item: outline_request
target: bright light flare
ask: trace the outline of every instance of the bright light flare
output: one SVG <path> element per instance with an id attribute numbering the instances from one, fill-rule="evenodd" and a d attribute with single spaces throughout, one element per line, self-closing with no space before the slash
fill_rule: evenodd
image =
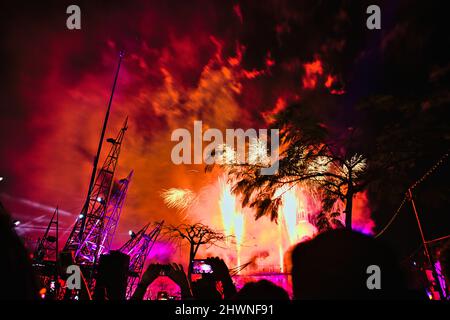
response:
<path id="1" fill-rule="evenodd" d="M 288 234 L 289 240 L 291 244 L 295 242 L 297 238 L 296 230 L 297 220 L 297 214 L 299 207 L 299 205 L 295 190 L 295 188 L 291 188 L 283 194 L 282 199 L 283 197 L 283 204 L 281 208 L 282 217 L 284 220 Z"/>
<path id="2" fill-rule="evenodd" d="M 241 247 L 243 238 L 244 230 L 244 218 L 242 214 L 242 213 L 235 212 L 234 223 L 235 235 L 237 243 L 236 242 L 237 248 L 237 266 L 241 265 Z"/>
<path id="3" fill-rule="evenodd" d="M 226 235 L 232 235 L 235 237 L 236 241 L 237 265 L 240 265 L 241 261 L 240 260 L 241 247 L 245 230 L 244 217 L 242 213 L 238 209 L 238 203 L 235 195 L 232 194 L 230 184 L 227 183 L 225 179 L 223 180 L 219 178 L 219 184 L 221 188 L 221 193 L 219 201 L 220 210 L 222 215 L 222 220 Z"/>
<path id="4" fill-rule="evenodd" d="M 223 224 L 225 231 L 226 235 L 232 235 L 234 230 L 234 217 L 236 205 L 236 201 L 235 196 L 231 192 L 230 185 L 220 179 L 220 184 L 222 192 L 219 201 L 220 210 L 222 215 Z"/>
<path id="5" fill-rule="evenodd" d="M 288 237 L 290 245 L 300 242 L 313 237 L 316 232 L 316 228 L 307 220 L 307 213 L 317 210 L 310 202 L 315 200 L 309 198 L 306 191 L 297 187 L 293 187 L 286 190 L 282 195 L 282 201 L 283 203 L 279 210 L 279 214 L 281 218 L 280 224 L 284 224 Z"/>

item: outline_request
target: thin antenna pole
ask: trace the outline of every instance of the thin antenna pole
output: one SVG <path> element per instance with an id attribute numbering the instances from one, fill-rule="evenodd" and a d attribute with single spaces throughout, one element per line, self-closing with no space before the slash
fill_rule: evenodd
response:
<path id="1" fill-rule="evenodd" d="M 445 295 L 442 287 L 440 283 L 440 278 L 435 266 L 433 257 L 430 252 L 428 247 L 428 243 L 425 238 L 422 228 L 422 227 L 414 200 L 412 192 L 410 187 L 410 189 L 408 189 L 409 200 L 411 201 L 412 206 L 418 226 L 419 231 L 424 249 L 426 257 L 431 268 L 434 279 L 435 277 L 436 284 L 440 298 L 440 299 L 444 299 Z"/>
<path id="2" fill-rule="evenodd" d="M 58 241 L 59 243 L 59 206 L 57 206 L 56 209 L 56 263 L 58 260 L 59 246 Z"/>
<path id="3" fill-rule="evenodd" d="M 59 253 L 59 207 L 57 204 L 56 211 L 56 243 L 55 266 L 55 280 L 59 279 L 58 278 L 58 271 Z"/>
<path id="4" fill-rule="evenodd" d="M 85 226 L 87 213 L 92 192 L 95 180 L 96 172 L 97 172 L 98 164 L 101 153 L 104 138 L 110 113 L 112 103 L 117 81 L 122 60 L 124 56 L 124 52 L 120 50 L 119 56 L 119 60 L 114 80 L 112 88 L 111 94 L 108 105 L 99 142 L 97 153 L 94 159 L 93 170 L 91 176 L 88 192 L 85 203 L 82 210 L 82 218 L 80 230 L 79 235 L 79 241 L 83 240 L 83 235 Z"/>

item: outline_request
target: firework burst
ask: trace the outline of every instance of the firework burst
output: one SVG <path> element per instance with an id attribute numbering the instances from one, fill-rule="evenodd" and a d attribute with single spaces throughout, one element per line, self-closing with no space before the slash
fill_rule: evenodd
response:
<path id="1" fill-rule="evenodd" d="M 256 138 L 257 139 L 252 139 L 249 146 L 249 163 L 254 165 L 258 165 L 269 166 L 270 164 L 270 158 L 268 157 L 267 142 L 264 141 Z"/>
<path id="2" fill-rule="evenodd" d="M 196 202 L 198 196 L 194 192 L 189 189 L 175 188 L 170 188 L 161 192 L 161 195 L 167 207 L 170 208 L 176 209 L 180 212 L 184 212 Z"/>

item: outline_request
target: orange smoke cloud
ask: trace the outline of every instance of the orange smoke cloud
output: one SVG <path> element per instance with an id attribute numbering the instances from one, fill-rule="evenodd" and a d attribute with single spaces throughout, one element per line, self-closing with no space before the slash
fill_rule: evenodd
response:
<path id="1" fill-rule="evenodd" d="M 187 23 L 173 16 L 173 12 L 164 8 L 132 8 L 136 20 L 128 21 L 129 28 L 122 29 L 122 24 L 114 23 L 122 16 L 120 10 L 111 11 L 111 21 L 88 34 L 62 31 L 47 32 L 39 45 L 32 43 L 38 54 L 34 60 L 27 56 L 20 57 L 21 67 L 17 72 L 19 79 L 17 86 L 26 109 L 26 127 L 27 139 L 24 150 L 12 150 L 9 158 L 12 175 L 17 177 L 17 186 L 11 192 L 47 205 L 59 205 L 61 209 L 73 213 L 73 217 L 62 219 L 64 224 L 62 237 L 66 236 L 74 219 L 81 210 L 88 185 L 88 180 L 110 91 L 119 49 L 126 48 L 128 52 L 121 68 L 106 137 L 114 137 L 125 119 L 129 115 L 129 128 L 125 136 L 116 175 L 118 179 L 125 177 L 133 168 L 135 173 L 129 189 L 114 245 L 118 246 L 125 240 L 129 229 L 137 230 L 146 222 L 164 219 L 166 223 L 177 224 L 185 217 L 193 222 L 202 222 L 218 229 L 224 228 L 219 205 L 221 191 L 217 179 L 221 172 L 204 174 L 202 165 L 175 166 L 169 157 L 174 144 L 169 140 L 173 130 L 179 128 L 192 129 L 194 120 L 202 120 L 204 127 L 224 128 L 243 128 L 253 125 L 263 126 L 261 112 L 274 106 L 273 110 L 262 115 L 268 121 L 287 106 L 293 96 L 299 98 L 297 73 L 291 83 L 271 71 L 281 65 L 267 48 L 263 52 L 261 65 L 245 67 L 246 49 L 235 36 L 228 33 L 229 24 L 221 32 L 214 19 L 205 19 L 205 12 L 189 11 Z M 263 250 L 271 253 L 264 263 L 279 264 L 278 253 L 294 240 L 280 239 L 279 229 L 268 219 L 262 218 L 255 224 L 252 210 L 240 208 L 238 198 L 236 208 L 241 215 L 233 221 L 242 262 L 249 260 L 255 251 Z M 190 189 L 200 197 L 194 206 L 181 215 L 165 205 L 159 193 L 170 188 Z M 315 89 L 324 72 L 324 65 L 317 59 L 304 65 L 303 88 Z M 230 11 L 239 26 L 245 22 L 243 10 L 236 4 Z M 236 253 L 224 252 L 235 263 Z M 102 162 L 109 147 L 104 144 Z M 202 254 L 218 254 L 205 249 Z"/>
<path id="2" fill-rule="evenodd" d="M 305 74 L 302 80 L 303 84 L 303 88 L 308 89 L 314 89 L 316 86 L 318 81 L 318 77 L 323 74 L 323 69 L 322 64 L 320 60 L 316 60 L 312 62 L 304 64 Z"/>

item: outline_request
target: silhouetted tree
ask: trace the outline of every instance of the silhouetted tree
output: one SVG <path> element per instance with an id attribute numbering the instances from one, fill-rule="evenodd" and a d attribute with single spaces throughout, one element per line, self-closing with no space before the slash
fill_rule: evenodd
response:
<path id="1" fill-rule="evenodd" d="M 168 236 L 171 239 L 178 239 L 182 241 L 186 241 L 189 245 L 189 249 L 188 280 L 191 281 L 192 260 L 194 260 L 198 251 L 201 246 L 205 245 L 209 247 L 216 245 L 221 242 L 225 242 L 227 238 L 223 233 L 216 231 L 205 225 L 200 223 L 196 223 L 194 224 L 181 224 L 177 226 L 171 225 L 164 227 L 164 234 Z"/>

